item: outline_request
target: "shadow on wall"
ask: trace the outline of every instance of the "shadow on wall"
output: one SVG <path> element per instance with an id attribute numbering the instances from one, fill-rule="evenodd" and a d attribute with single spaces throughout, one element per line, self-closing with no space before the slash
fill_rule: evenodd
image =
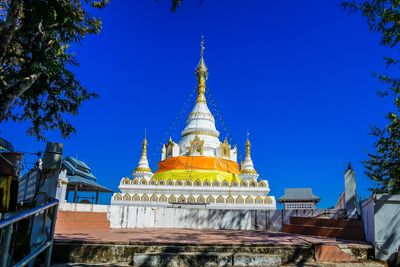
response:
<path id="1" fill-rule="evenodd" d="M 399 254 L 400 246 L 400 217 L 398 216 L 400 209 L 400 205 L 398 200 L 396 201 L 392 200 L 393 196 L 389 195 L 379 195 L 374 207 L 375 221 L 375 232 L 376 238 L 375 243 L 376 255 L 375 253 L 376 258 L 381 259 L 387 258 L 388 266 L 400 266 L 400 258 Z"/>
<path id="2" fill-rule="evenodd" d="M 282 231 L 282 225 L 289 222 L 289 216 L 314 217 L 323 214 L 330 214 L 334 217 L 335 210 L 318 209 L 314 210 L 260 210 L 216 209 L 182 208 L 177 207 L 171 208 L 159 208 L 128 206 L 121 206 L 111 205 L 109 213 L 111 228 L 171 228 L 212 229 L 252 230 L 278 231 Z"/>
<path id="3" fill-rule="evenodd" d="M 282 211 L 272 210 L 229 210 L 219 209 L 221 210 L 213 209 L 202 210 L 196 209 L 187 209 L 188 211 L 177 216 L 177 224 L 182 228 L 209 229 L 221 229 L 244 230 L 257 230 L 280 231 L 282 227 Z"/>

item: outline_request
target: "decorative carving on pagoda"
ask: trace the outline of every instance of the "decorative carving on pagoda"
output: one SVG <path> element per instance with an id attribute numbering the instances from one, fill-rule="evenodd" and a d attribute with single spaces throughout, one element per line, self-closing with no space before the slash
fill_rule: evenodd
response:
<path id="1" fill-rule="evenodd" d="M 194 139 L 191 141 L 190 142 L 190 155 L 203 155 L 204 149 L 204 140 L 202 140 L 196 135 Z"/>
<path id="2" fill-rule="evenodd" d="M 228 142 L 226 138 L 222 144 L 221 142 L 221 156 L 226 158 L 230 158 L 231 154 L 230 156 L 231 149 L 230 144 L 229 146 Z"/>

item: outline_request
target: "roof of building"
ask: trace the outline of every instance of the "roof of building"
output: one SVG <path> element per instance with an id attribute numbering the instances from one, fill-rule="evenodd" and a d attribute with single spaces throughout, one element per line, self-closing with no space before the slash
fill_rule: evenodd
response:
<path id="1" fill-rule="evenodd" d="M 76 175 L 92 180 L 96 181 L 96 177 L 92 174 L 90 167 L 83 162 L 72 157 L 68 156 L 63 160 L 62 164 L 67 170 L 67 175 L 70 176 Z"/>
<path id="2" fill-rule="evenodd" d="M 62 160 L 62 165 L 67 171 L 68 184 L 71 185 L 79 184 L 81 190 L 88 191 L 95 191 L 114 192 L 96 182 L 97 178 L 93 174 L 90 168 L 87 164 L 82 161 L 78 160 L 75 158 L 68 156 Z"/>
<path id="3" fill-rule="evenodd" d="M 3 138 L 0 137 L 0 151 L 3 148 L 9 151 L 13 152 L 14 150 L 13 145 L 8 141 Z"/>
<path id="4" fill-rule="evenodd" d="M 312 192 L 312 188 L 285 188 L 285 194 L 278 199 L 279 202 L 294 201 L 312 201 L 319 202 L 320 198 Z"/>
<path id="5" fill-rule="evenodd" d="M 91 180 L 78 176 L 69 176 L 67 175 L 68 180 L 68 184 L 72 186 L 78 184 L 79 186 L 80 191 L 92 191 L 109 192 L 113 192 L 113 191 L 99 184 L 95 181 Z"/>

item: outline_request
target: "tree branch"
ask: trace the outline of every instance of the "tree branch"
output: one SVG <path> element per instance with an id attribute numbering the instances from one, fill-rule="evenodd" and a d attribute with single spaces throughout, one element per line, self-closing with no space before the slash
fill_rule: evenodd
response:
<path id="1" fill-rule="evenodd" d="M 10 108 L 12 103 L 19 97 L 27 90 L 28 90 L 39 77 L 42 73 L 34 73 L 24 78 L 15 84 L 3 91 L 1 95 L 0 96 L 0 104 L 1 102 L 0 111 L 0 124 L 6 117 L 6 115 Z"/>
<path id="2" fill-rule="evenodd" d="M 5 55 L 10 42 L 14 35 L 15 29 L 16 29 L 18 16 L 22 5 L 22 1 L 20 0 L 12 0 L 8 11 L 5 23 L 0 35 L 0 63 L 3 63 L 3 59 Z"/>

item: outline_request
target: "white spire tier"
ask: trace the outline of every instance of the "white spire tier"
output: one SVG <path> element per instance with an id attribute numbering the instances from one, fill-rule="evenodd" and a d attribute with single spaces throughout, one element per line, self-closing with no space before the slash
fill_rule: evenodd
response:
<path id="1" fill-rule="evenodd" d="M 187 124 L 182 132 L 182 136 L 179 145 L 181 154 L 186 155 L 194 155 L 215 156 L 216 149 L 220 146 L 219 133 L 216 128 L 215 124 L 215 120 L 207 105 L 205 94 L 206 86 L 206 81 L 208 77 L 208 70 L 203 57 L 204 51 L 204 40 L 202 38 L 200 60 L 196 68 L 196 73 L 198 93 L 197 94 L 196 103 L 186 122 Z M 201 143 L 203 148 L 200 150 L 189 149 L 196 143 Z"/>
<path id="2" fill-rule="evenodd" d="M 149 166 L 149 164 L 147 156 L 147 147 L 148 143 L 145 135 L 143 142 L 142 143 L 142 154 L 138 164 L 133 174 L 134 177 L 145 177 L 149 178 L 152 177 L 153 174 Z"/>
<path id="3" fill-rule="evenodd" d="M 253 162 L 251 158 L 251 144 L 248 136 L 246 143 L 246 156 L 244 161 L 242 162 L 240 171 L 240 175 L 242 178 L 249 179 L 256 179 L 260 176 L 259 175 L 255 169 L 254 166 Z"/>

